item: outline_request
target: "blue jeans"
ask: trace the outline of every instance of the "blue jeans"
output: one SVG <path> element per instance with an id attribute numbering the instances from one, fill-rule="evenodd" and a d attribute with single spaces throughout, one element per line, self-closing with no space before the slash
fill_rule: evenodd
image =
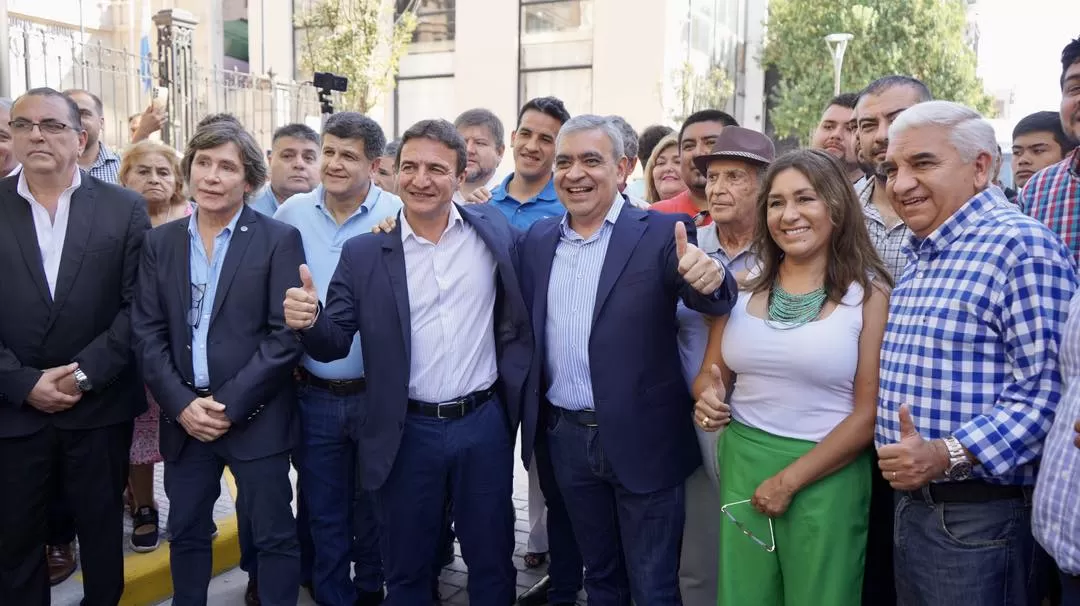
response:
<path id="1" fill-rule="evenodd" d="M 354 606 L 358 591 L 373 592 L 381 590 L 383 584 L 381 559 L 378 546 L 378 536 L 370 500 L 364 492 L 355 495 L 357 447 L 349 433 L 349 420 L 357 410 L 367 405 L 364 393 L 341 397 L 316 387 L 304 386 L 297 389 L 301 429 L 301 441 L 298 453 L 300 491 L 309 516 L 308 520 L 315 549 L 312 571 L 312 582 L 319 603 L 329 606 Z M 356 580 L 351 580 L 350 561 L 355 562 Z M 354 507 L 354 495 L 358 498 Z"/>
<path id="2" fill-rule="evenodd" d="M 432 606 L 431 586 L 436 559 L 441 556 L 440 533 L 445 528 L 447 497 L 452 498 L 454 525 L 468 573 L 468 600 L 474 606 L 505 606 L 514 603 L 517 573 L 513 565 L 515 512 L 512 503 L 513 441 L 502 404 L 494 398 L 463 418 L 451 420 L 408 414 L 399 447 L 389 478 L 374 493 L 375 508 L 379 519 L 380 541 L 387 581 L 387 606 Z"/>
<path id="3" fill-rule="evenodd" d="M 928 606 L 940 604 L 975 606 L 1007 604 L 1011 606 L 1038 606 L 1031 601 L 1032 585 L 1037 577 L 1034 560 L 1034 541 L 1030 525 L 1031 497 L 976 503 L 938 503 L 914 500 L 905 493 L 897 493 L 896 500 L 894 534 L 896 591 L 899 606 Z"/>
<path id="4" fill-rule="evenodd" d="M 654 606 L 681 606 L 678 572 L 685 513 L 684 483 L 645 494 L 632 493 L 620 483 L 604 453 L 599 438 L 601 428 L 584 426 L 553 411 L 548 417 L 547 440 L 554 475 L 565 504 L 585 566 L 584 584 L 591 606 L 629 606 L 632 597 L 635 604 Z"/>

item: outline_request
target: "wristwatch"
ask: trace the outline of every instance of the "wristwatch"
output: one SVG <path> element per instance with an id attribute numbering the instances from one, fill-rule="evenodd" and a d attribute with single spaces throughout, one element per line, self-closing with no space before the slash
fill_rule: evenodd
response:
<path id="1" fill-rule="evenodd" d="M 76 387 L 82 392 L 88 392 L 92 390 L 92 383 L 82 369 L 76 369 L 73 373 L 76 383 Z"/>
<path id="2" fill-rule="evenodd" d="M 948 451 L 949 457 L 949 465 L 945 472 L 946 479 L 953 481 L 961 481 L 969 479 L 972 473 L 972 465 L 962 445 L 955 437 L 950 435 L 942 439 Z"/>

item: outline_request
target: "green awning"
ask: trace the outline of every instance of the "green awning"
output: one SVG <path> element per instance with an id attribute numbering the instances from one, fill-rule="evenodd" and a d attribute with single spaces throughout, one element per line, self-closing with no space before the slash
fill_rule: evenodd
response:
<path id="1" fill-rule="evenodd" d="M 225 56 L 246 62 L 249 61 L 248 30 L 248 23 L 246 19 L 224 21 L 224 52 Z"/>

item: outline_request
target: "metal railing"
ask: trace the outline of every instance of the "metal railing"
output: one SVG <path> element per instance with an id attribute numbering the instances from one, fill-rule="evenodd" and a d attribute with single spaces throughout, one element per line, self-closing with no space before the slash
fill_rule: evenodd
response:
<path id="1" fill-rule="evenodd" d="M 128 118 L 145 110 L 151 102 L 154 86 L 164 86 L 170 89 L 170 117 L 166 137 L 170 144 L 181 151 L 199 119 L 211 113 L 226 112 L 235 115 L 266 149 L 270 148 L 273 131 L 284 124 L 316 120 L 321 116 L 317 90 L 310 84 L 276 78 L 272 73 L 265 76 L 253 75 L 237 71 L 202 67 L 191 61 L 177 61 L 176 57 L 190 57 L 190 53 L 177 53 L 172 45 L 190 43 L 190 36 L 173 36 L 163 39 L 159 27 L 156 56 L 143 57 L 139 53 L 111 47 L 91 34 L 85 42 L 78 30 L 55 25 L 45 25 L 13 17 L 9 21 L 9 49 L 11 94 L 16 96 L 32 88 L 45 86 L 60 90 L 75 88 L 88 90 L 101 98 L 104 106 L 105 128 L 101 138 L 114 149 L 122 149 L 130 140 Z M 163 50 L 167 50 L 170 60 L 159 62 Z M 340 103 L 340 95 L 335 93 L 334 100 Z"/>

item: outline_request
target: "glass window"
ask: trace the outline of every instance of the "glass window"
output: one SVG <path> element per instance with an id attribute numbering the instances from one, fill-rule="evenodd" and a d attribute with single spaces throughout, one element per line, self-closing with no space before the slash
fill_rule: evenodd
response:
<path id="1" fill-rule="evenodd" d="M 447 51 L 454 50 L 453 42 L 455 38 L 455 0 L 397 0 L 397 14 L 412 6 L 417 16 L 417 25 L 413 33 L 412 44 L 409 52 L 426 52 Z"/>
<path id="2" fill-rule="evenodd" d="M 522 37 L 536 34 L 569 33 L 585 33 L 591 35 L 593 26 L 592 19 L 592 0 L 523 0 L 521 9 Z"/>
<path id="3" fill-rule="evenodd" d="M 520 99 L 522 105 L 530 99 L 541 96 L 555 96 L 563 101 L 568 111 L 573 115 L 592 112 L 592 68 L 579 68 L 577 69 L 568 69 L 522 72 L 521 77 Z"/>
<path id="4" fill-rule="evenodd" d="M 456 115 L 456 106 L 454 100 L 454 80 L 452 76 L 433 77 L 398 80 L 395 92 L 395 137 L 400 137 L 403 132 L 420 120 L 435 118 L 442 118 L 452 121 Z"/>

